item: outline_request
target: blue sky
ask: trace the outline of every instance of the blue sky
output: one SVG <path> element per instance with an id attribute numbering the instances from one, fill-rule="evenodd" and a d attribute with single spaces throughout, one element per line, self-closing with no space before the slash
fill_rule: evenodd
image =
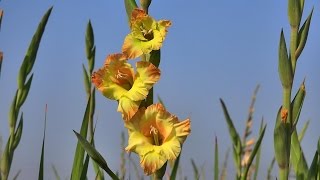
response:
<path id="1" fill-rule="evenodd" d="M 219 99 L 223 98 L 239 132 L 242 136 L 253 89 L 257 84 L 261 85 L 256 102 L 252 135 L 257 136 L 260 122 L 263 116 L 268 126 L 262 146 L 261 177 L 265 177 L 268 165 L 273 157 L 273 129 L 277 110 L 281 103 L 281 87 L 277 70 L 279 37 L 283 27 L 286 39 L 289 40 L 289 26 L 287 18 L 287 2 L 274 0 L 266 1 L 214 1 L 210 0 L 196 1 L 175 0 L 177 1 L 153 1 L 149 11 L 154 18 L 171 20 L 172 24 L 162 49 L 160 68 L 162 72 L 161 79 L 155 87 L 155 94 L 161 96 L 169 111 L 182 119 L 190 117 L 192 121 L 192 133 L 185 142 L 181 164 L 182 170 L 189 176 L 192 169 L 190 159 L 194 159 L 198 165 L 205 165 L 205 170 L 208 178 L 212 177 L 214 135 L 218 137 L 221 159 L 231 144 Z M 50 6 L 54 7 L 41 43 L 34 69 L 34 79 L 28 98 L 22 109 L 24 113 L 24 130 L 21 142 L 15 154 L 11 173 L 15 174 L 21 168 L 21 179 L 36 179 L 38 170 L 43 132 L 45 104 L 48 104 L 48 116 L 45 153 L 45 179 L 54 179 L 50 164 L 56 166 L 62 177 L 69 177 L 77 139 L 71 130 L 79 130 L 86 103 L 81 64 L 86 62 L 84 37 L 87 24 L 90 18 L 94 31 L 96 48 L 97 46 L 95 70 L 102 65 L 106 56 L 120 51 L 124 38 L 129 31 L 123 1 L 71 1 L 60 1 L 26 2 L 0 1 L 0 8 L 4 10 L 4 16 L 0 33 L 0 49 L 5 53 L 0 82 L 0 132 L 5 142 L 8 135 L 8 127 L 7 123 L 9 107 L 17 87 L 16 79 L 18 71 L 32 36 L 42 16 Z M 297 64 L 294 88 L 295 92 L 305 77 L 307 94 L 298 127 L 299 129 L 306 120 L 312 120 L 302 145 L 310 165 L 319 135 L 320 100 L 319 61 L 320 33 L 319 24 L 320 20 L 319 1 L 306 1 L 305 5 L 304 18 L 315 7 L 307 44 Z M 120 146 L 120 134 L 124 129 L 120 114 L 116 112 L 117 102 L 106 99 L 97 91 L 96 117 L 98 121 L 96 132 L 96 147 L 106 159 L 113 170 L 119 170 Z M 228 172 L 233 172 L 232 158 L 230 156 Z"/>

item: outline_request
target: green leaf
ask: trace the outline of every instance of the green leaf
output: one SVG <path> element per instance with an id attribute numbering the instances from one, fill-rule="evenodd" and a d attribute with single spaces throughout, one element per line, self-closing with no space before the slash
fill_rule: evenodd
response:
<path id="1" fill-rule="evenodd" d="M 75 153 L 71 177 L 72 180 L 78 180 L 80 179 L 83 167 L 83 164 L 85 151 L 82 146 L 80 142 L 78 142 L 77 145 Z M 88 100 L 85 112 L 82 123 L 80 132 L 81 136 L 86 137 L 87 137 L 88 127 L 89 118 L 90 112 L 90 105 L 91 97 L 89 97 Z"/>
<path id="2" fill-rule="evenodd" d="M 219 178 L 219 159 L 218 144 L 217 137 L 215 137 L 215 151 L 214 166 L 214 180 L 218 180 Z"/>
<path id="3" fill-rule="evenodd" d="M 135 0 L 124 0 L 126 12 L 127 12 L 127 16 L 130 23 L 132 11 L 136 8 L 138 7 Z"/>
<path id="4" fill-rule="evenodd" d="M 1 27 L 3 15 L 4 14 L 2 9 L 0 9 L 0 30 L 1 28 Z M 1 71 L 1 67 L 0 69 Z"/>
<path id="5" fill-rule="evenodd" d="M 91 82 L 89 78 L 88 73 L 86 69 L 84 64 L 82 64 L 83 74 L 84 80 L 85 90 L 87 95 L 89 96 L 91 91 Z"/>
<path id="6" fill-rule="evenodd" d="M 289 61 L 287 48 L 286 45 L 285 38 L 283 32 L 283 30 L 281 30 L 280 40 L 279 49 L 279 59 L 278 70 L 280 78 L 282 85 L 285 89 L 289 89 L 291 87 L 293 79 L 293 75 L 291 62 Z"/>
<path id="7" fill-rule="evenodd" d="M 54 165 L 54 164 L 51 165 L 54 175 L 55 175 L 55 179 L 58 180 L 60 180 L 61 179 L 57 170 L 55 166 Z"/>
<path id="8" fill-rule="evenodd" d="M 26 57 L 28 57 L 27 59 L 28 61 L 26 71 L 26 75 L 29 74 L 33 67 L 34 63 L 36 59 L 37 54 L 41 39 L 46 26 L 48 20 L 50 15 L 53 8 L 52 6 L 51 8 L 49 8 L 43 17 L 34 35 L 27 51 Z"/>
<path id="9" fill-rule="evenodd" d="M 94 66 L 95 55 L 95 51 L 94 36 L 92 25 L 90 19 L 87 25 L 85 40 L 86 44 L 86 52 L 88 63 L 88 69 L 90 74 L 92 74 Z"/>
<path id="10" fill-rule="evenodd" d="M 254 174 L 254 178 L 252 179 L 256 180 L 258 175 L 259 168 L 260 162 L 261 152 L 261 148 L 259 148 L 257 153 L 256 156 L 255 167 Z M 263 126 L 264 128 L 263 123 L 264 125 L 263 118 L 260 125 L 260 128 L 259 133 L 261 134 L 263 130 Z"/>
<path id="11" fill-rule="evenodd" d="M 175 180 L 176 178 L 177 173 L 179 165 L 181 153 L 183 152 L 180 152 L 179 156 L 177 158 L 174 163 L 174 165 L 171 172 L 170 179 L 171 180 Z"/>
<path id="12" fill-rule="evenodd" d="M 300 87 L 293 100 L 291 103 L 292 112 L 293 126 L 295 127 L 298 122 L 299 117 L 301 112 L 304 100 L 306 94 L 304 82 L 303 82 Z"/>
<path id="13" fill-rule="evenodd" d="M 79 144 L 83 147 L 90 157 L 103 169 L 107 172 L 112 179 L 119 179 L 109 168 L 105 160 L 101 155 L 88 141 L 75 131 L 74 132 L 78 139 Z"/>
<path id="14" fill-rule="evenodd" d="M 313 8 L 311 12 L 300 29 L 298 33 L 298 38 L 297 43 L 298 41 L 298 46 L 295 52 L 296 59 L 298 59 L 298 58 L 301 54 L 304 48 L 307 41 L 308 35 L 311 19 L 312 19 L 313 10 Z"/>
<path id="15" fill-rule="evenodd" d="M 298 139 L 301 144 L 301 142 L 302 140 L 309 125 L 310 121 L 309 119 L 304 125 L 301 131 L 298 136 Z"/>
<path id="16" fill-rule="evenodd" d="M 316 180 L 317 178 L 318 166 L 318 161 L 319 157 L 318 155 L 318 151 L 316 151 L 316 152 L 313 159 L 312 163 L 308 172 L 308 174 L 307 179 L 310 180 Z"/>
<path id="17" fill-rule="evenodd" d="M 194 178 L 195 180 L 199 180 L 200 176 L 198 168 L 195 163 L 193 159 L 191 159 L 191 163 L 193 168 L 194 174 Z"/>
<path id="18" fill-rule="evenodd" d="M 234 159 L 237 170 L 237 176 L 240 177 L 241 173 L 241 155 L 242 147 L 240 138 L 238 133 L 235 128 L 231 118 L 225 105 L 225 104 L 221 98 L 220 100 L 223 110 L 228 127 L 229 131 L 229 134 L 233 143 L 233 151 Z"/>
<path id="19" fill-rule="evenodd" d="M 40 164 L 39 171 L 38 180 L 43 180 L 44 174 L 44 155 L 45 139 L 46 126 L 47 116 L 47 106 L 46 104 L 45 113 L 44 129 L 43 139 L 42 146 L 41 155 Z"/>
<path id="20" fill-rule="evenodd" d="M 0 78 L 1 76 L 1 71 L 3 59 L 3 52 L 0 51 Z"/>
<path id="21" fill-rule="evenodd" d="M 22 136 L 23 126 L 23 113 L 21 113 L 21 115 L 19 123 L 16 131 L 15 132 L 14 139 L 11 149 L 16 149 L 20 141 Z"/>
<path id="22" fill-rule="evenodd" d="M 267 180 L 271 180 L 272 178 L 271 172 L 272 172 L 273 167 L 275 163 L 275 158 L 273 158 L 268 168 L 267 175 Z"/>
<path id="23" fill-rule="evenodd" d="M 280 168 L 286 168 L 289 163 L 290 157 L 289 158 L 290 150 L 289 148 L 288 150 L 288 144 L 291 143 L 289 140 L 290 137 L 287 136 L 287 132 L 286 125 L 288 124 L 281 123 L 281 118 L 280 114 L 281 110 L 282 107 L 280 107 L 278 111 L 277 116 L 276 122 L 274 130 L 274 143 L 275 157 Z"/>
<path id="24" fill-rule="evenodd" d="M 260 147 L 262 140 L 263 139 L 266 127 L 266 125 L 265 125 L 262 130 L 262 132 L 261 132 L 257 141 L 253 149 L 253 150 L 250 155 L 248 162 L 245 169 L 244 174 L 242 178 L 244 180 L 248 179 L 247 178 L 247 175 L 249 171 L 251 165 L 256 154 Z"/>
<path id="25" fill-rule="evenodd" d="M 85 160 L 82 171 L 81 175 L 80 180 L 86 180 L 87 178 L 87 173 L 88 169 L 89 161 L 90 158 L 88 154 L 87 153 Z"/>
<path id="26" fill-rule="evenodd" d="M 33 77 L 33 72 L 25 85 L 24 85 L 22 89 L 19 90 L 20 93 L 21 91 L 19 98 L 18 96 L 18 101 L 16 106 L 18 110 L 19 108 L 20 110 L 20 108 L 24 103 L 28 95 L 31 85 Z"/>
<path id="27" fill-rule="evenodd" d="M 13 180 L 17 180 L 21 172 L 21 170 L 19 170 L 13 178 Z"/>

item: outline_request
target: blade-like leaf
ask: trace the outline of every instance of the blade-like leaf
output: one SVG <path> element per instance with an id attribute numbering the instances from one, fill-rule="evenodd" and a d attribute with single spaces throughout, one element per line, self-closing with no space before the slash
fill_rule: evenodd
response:
<path id="1" fill-rule="evenodd" d="M 112 179 L 119 179 L 110 169 L 107 164 L 105 160 L 97 150 L 84 138 L 78 133 L 75 130 L 74 132 L 78 139 L 79 144 L 80 144 L 91 158 L 96 162 L 97 162 L 100 167 L 105 170 Z"/>
<path id="2" fill-rule="evenodd" d="M 302 140 L 309 125 L 310 121 L 309 119 L 304 125 L 301 131 L 298 136 L 298 139 L 301 144 L 301 142 Z"/>
<path id="3" fill-rule="evenodd" d="M 223 110 L 228 127 L 230 136 L 233 143 L 233 149 L 234 159 L 237 170 L 237 176 L 240 177 L 241 173 L 241 157 L 242 147 L 240 138 L 238 133 L 235 128 L 231 118 L 229 114 L 225 104 L 221 98 L 220 100 Z"/>
<path id="4" fill-rule="evenodd" d="M 267 175 L 267 180 L 271 180 L 272 178 L 271 172 L 272 172 L 273 167 L 275 163 L 275 158 L 273 158 L 268 168 Z"/>
<path id="5" fill-rule="evenodd" d="M 13 178 L 13 180 L 17 180 L 21 172 L 21 170 L 19 170 Z"/>
<path id="6" fill-rule="evenodd" d="M 300 87 L 293 100 L 291 103 L 292 112 L 293 126 L 294 124 L 294 128 L 298 122 L 300 116 L 300 112 L 301 112 L 304 100 L 306 93 L 304 82 L 304 80 Z"/>
<path id="7" fill-rule="evenodd" d="M 87 153 L 85 160 L 82 171 L 81 175 L 80 180 L 86 180 L 87 178 L 87 173 L 88 169 L 89 161 L 90 158 L 88 154 Z"/>
<path id="8" fill-rule="evenodd" d="M 55 175 L 55 179 L 58 180 L 60 180 L 61 179 L 59 174 L 55 166 L 54 165 L 54 164 L 51 165 L 54 175 Z"/>
<path id="9" fill-rule="evenodd" d="M 26 70 L 26 75 L 30 73 L 33 67 L 34 63 L 35 62 L 39 46 L 40 46 L 40 42 L 44 31 L 48 20 L 50 15 L 53 8 L 52 6 L 51 8 L 49 8 L 43 17 L 34 35 L 27 51 L 26 57 L 28 57 L 28 62 Z"/>
<path id="10" fill-rule="evenodd" d="M 262 140 L 263 139 L 266 127 L 266 124 L 263 128 L 262 132 L 261 132 L 257 141 L 251 154 L 250 155 L 248 162 L 245 169 L 244 174 L 242 178 L 243 180 L 247 179 L 247 175 L 249 171 L 250 167 L 257 152 L 260 147 Z"/>
<path id="11" fill-rule="evenodd" d="M 317 177 L 318 167 L 319 169 L 318 164 L 318 159 L 319 159 L 318 155 L 318 151 L 316 151 L 316 152 L 313 159 L 312 163 L 308 172 L 308 174 L 307 179 L 310 180 L 316 180 Z"/>
<path id="12" fill-rule="evenodd" d="M 0 29 L 1 31 L 1 27 L 3 15 L 4 14 L 2 9 L 0 9 Z"/>
<path id="13" fill-rule="evenodd" d="M 88 75 L 88 73 L 84 65 L 85 64 L 82 64 L 83 74 L 84 80 L 85 90 L 87 95 L 90 95 L 91 89 L 91 83 L 90 79 Z"/>
<path id="14" fill-rule="evenodd" d="M 1 76 L 1 71 L 3 59 L 3 52 L 0 51 L 0 78 Z"/>
<path id="15" fill-rule="evenodd" d="M 219 159 L 218 144 L 217 137 L 215 137 L 215 151 L 214 166 L 214 180 L 218 180 L 219 176 Z"/>
<path id="16" fill-rule="evenodd" d="M 12 149 L 16 149 L 20 141 L 22 136 L 23 126 L 23 113 L 21 113 L 21 115 L 19 123 L 16 131 L 14 136 L 14 140 L 12 145 Z"/>
<path id="17" fill-rule="evenodd" d="M 312 10 L 308 17 L 300 29 L 298 33 L 298 46 L 295 52 L 296 59 L 298 59 L 298 58 L 301 54 L 304 48 L 307 41 L 308 35 L 311 19 L 312 19 L 313 9 Z"/>
<path id="18" fill-rule="evenodd" d="M 254 178 L 252 179 L 256 180 L 258 175 L 259 168 L 260 162 L 261 152 L 261 148 L 259 148 L 257 153 L 256 156 L 255 160 L 256 158 L 255 165 Z M 262 120 L 260 126 L 260 128 L 259 133 L 261 134 L 263 129 L 264 123 L 262 118 Z"/>
<path id="19" fill-rule="evenodd" d="M 289 89 L 291 87 L 293 79 L 293 74 L 291 62 L 289 61 L 285 38 L 282 29 L 280 37 L 279 52 L 279 56 L 278 69 L 279 75 L 282 85 L 285 89 Z"/>
<path id="20" fill-rule="evenodd" d="M 200 176 L 198 168 L 195 163 L 193 159 L 191 159 L 191 163 L 193 168 L 194 174 L 194 178 L 195 180 L 199 180 L 200 177 L 198 176 Z"/>
<path id="21" fill-rule="evenodd" d="M 45 137 L 46 128 L 47 114 L 47 106 L 46 104 L 45 111 L 44 127 L 43 141 L 42 144 L 41 156 L 40 163 L 39 171 L 38 180 L 43 180 L 44 172 L 44 153 Z"/>
<path id="22" fill-rule="evenodd" d="M 83 164 L 85 151 L 81 145 L 78 141 L 75 153 L 71 177 L 72 180 L 79 180 L 81 176 L 83 167 Z M 91 97 L 89 97 L 88 100 L 85 112 L 82 123 L 80 133 L 82 137 L 87 137 L 88 127 L 89 118 L 90 112 L 90 105 Z"/>
<path id="23" fill-rule="evenodd" d="M 180 159 L 181 153 L 183 152 L 180 152 L 179 156 L 177 158 L 174 163 L 174 165 L 171 172 L 170 179 L 171 180 L 175 180 L 176 178 L 176 177 L 178 170 Z"/>

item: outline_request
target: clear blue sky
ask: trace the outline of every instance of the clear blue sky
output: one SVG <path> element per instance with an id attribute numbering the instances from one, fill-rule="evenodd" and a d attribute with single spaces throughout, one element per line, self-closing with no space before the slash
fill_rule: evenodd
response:
<path id="1" fill-rule="evenodd" d="M 189 177 L 192 169 L 190 159 L 193 158 L 199 166 L 205 165 L 207 179 L 212 177 L 214 137 L 217 134 L 221 156 L 221 163 L 227 148 L 232 147 L 220 104 L 219 97 L 224 99 L 237 128 L 242 136 L 253 89 L 257 84 L 261 85 L 255 108 L 253 133 L 256 137 L 262 116 L 268 125 L 262 147 L 261 177 L 265 177 L 268 165 L 273 157 L 273 129 L 277 110 L 281 103 L 281 86 L 277 71 L 279 39 L 281 28 L 284 28 L 285 36 L 289 40 L 289 27 L 287 17 L 287 1 L 270 0 L 266 1 L 219 1 L 215 0 L 191 1 L 180 0 L 170 1 L 153 1 L 149 13 L 157 19 L 167 19 L 173 21 L 162 49 L 162 60 L 160 66 L 162 73 L 161 79 L 155 87 L 155 94 L 160 95 L 170 111 L 182 119 L 190 117 L 192 121 L 192 132 L 185 143 L 181 163 L 182 170 Z M 45 179 L 54 179 L 50 164 L 55 165 L 63 178 L 70 176 L 76 142 L 76 138 L 72 130 L 79 130 L 86 104 L 81 63 L 86 63 L 84 35 L 87 23 L 91 18 L 94 31 L 97 50 L 95 69 L 99 68 L 108 54 L 120 51 L 124 38 L 129 31 L 123 1 L 44 1 L 40 2 L 24 1 L 15 2 L 2 0 L 0 4 L 0 8 L 4 10 L 4 16 L 0 33 L 0 50 L 5 53 L 0 82 L 0 133 L 6 142 L 8 135 L 8 111 L 17 86 L 16 79 L 18 71 L 32 36 L 42 16 L 50 6 L 54 7 L 41 43 L 34 69 L 34 79 L 28 98 L 22 109 L 24 113 L 24 126 L 23 137 L 14 157 L 11 175 L 21 169 L 20 179 L 37 179 L 43 132 L 45 104 L 48 104 L 48 116 L 45 152 Z M 302 144 L 309 164 L 316 149 L 316 145 L 319 135 L 320 119 L 320 80 L 320 59 L 320 32 L 320 1 L 306 1 L 305 6 L 304 17 L 315 7 L 307 44 L 298 62 L 294 90 L 295 92 L 305 76 L 307 93 L 298 128 L 308 119 L 312 120 Z M 96 146 L 113 170 L 119 170 L 120 146 L 120 134 L 124 129 L 120 114 L 116 112 L 117 103 L 97 94 L 96 117 L 98 121 L 96 132 Z M 230 155 L 228 171 L 234 172 L 232 157 Z"/>

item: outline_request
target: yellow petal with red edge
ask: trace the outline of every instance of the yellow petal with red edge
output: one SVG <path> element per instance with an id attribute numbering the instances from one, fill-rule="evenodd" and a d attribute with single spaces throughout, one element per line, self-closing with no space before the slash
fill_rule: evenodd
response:
<path id="1" fill-rule="evenodd" d="M 125 38 L 122 48 L 122 52 L 125 54 L 128 59 L 133 59 L 138 57 L 142 55 L 143 53 L 143 52 L 141 48 L 141 41 L 138 39 L 134 38 L 132 34 L 128 34 Z"/>
<path id="2" fill-rule="evenodd" d="M 106 69 L 104 68 L 102 68 L 95 72 L 92 74 L 92 81 L 98 90 L 106 97 L 113 100 L 119 100 L 121 96 L 128 92 L 127 91 L 127 90 L 115 83 L 113 83 L 106 78 Z"/>
<path id="3" fill-rule="evenodd" d="M 176 123 L 174 125 L 176 136 L 177 136 L 180 143 L 183 143 L 187 137 L 190 133 L 191 132 L 191 128 L 190 119 L 186 119 L 186 120 Z"/>
<path id="4" fill-rule="evenodd" d="M 137 68 L 136 79 L 135 79 L 132 87 L 131 88 L 125 95 L 129 98 L 134 101 L 138 101 L 142 100 L 146 98 L 149 92 L 149 91 L 153 86 L 160 78 L 160 70 L 151 63 L 149 62 L 144 61 L 140 61 L 136 63 Z"/>

